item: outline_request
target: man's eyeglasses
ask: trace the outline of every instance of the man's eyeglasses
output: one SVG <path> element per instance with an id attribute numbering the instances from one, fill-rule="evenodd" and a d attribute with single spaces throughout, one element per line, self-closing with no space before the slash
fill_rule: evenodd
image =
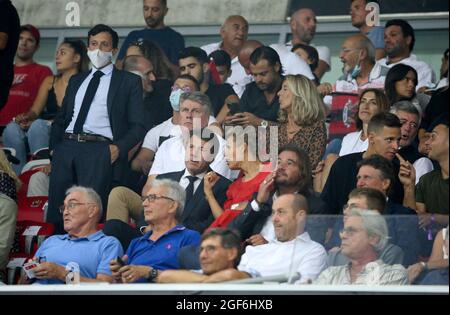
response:
<path id="1" fill-rule="evenodd" d="M 67 208 L 70 211 L 75 209 L 76 207 L 84 205 L 95 205 L 95 203 L 68 203 L 67 205 L 63 205 L 59 207 L 60 213 L 63 213 Z"/>
<path id="2" fill-rule="evenodd" d="M 343 228 L 340 232 L 341 236 L 342 235 L 346 234 L 351 237 L 356 233 L 361 232 L 359 231 L 363 231 L 363 229 L 359 229 L 351 227 L 346 227 L 348 228 Z"/>
<path id="3" fill-rule="evenodd" d="M 163 196 L 159 196 L 155 194 L 151 194 L 149 195 L 140 197 L 143 203 L 146 199 L 148 202 L 152 202 L 156 200 L 163 199 L 169 200 L 171 201 L 175 201 L 175 200 L 169 197 Z"/>

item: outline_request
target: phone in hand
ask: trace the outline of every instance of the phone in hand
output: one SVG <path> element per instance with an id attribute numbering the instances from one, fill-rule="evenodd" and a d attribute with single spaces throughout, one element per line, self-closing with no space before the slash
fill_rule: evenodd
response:
<path id="1" fill-rule="evenodd" d="M 124 262 L 120 256 L 118 256 L 116 260 L 117 260 L 117 262 L 120 266 L 121 267 L 125 266 L 125 263 Z"/>
<path id="2" fill-rule="evenodd" d="M 238 102 L 234 102 L 232 103 L 228 103 L 227 105 L 229 109 L 229 113 L 230 115 L 234 115 L 238 113 L 242 112 L 240 108 L 240 103 Z"/>

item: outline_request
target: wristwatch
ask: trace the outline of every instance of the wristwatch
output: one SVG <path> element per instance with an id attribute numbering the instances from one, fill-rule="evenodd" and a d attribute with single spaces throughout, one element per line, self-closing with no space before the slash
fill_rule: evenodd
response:
<path id="1" fill-rule="evenodd" d="M 154 283 L 159 274 L 159 270 L 152 268 L 151 267 L 151 272 L 150 270 L 149 274 L 147 278 L 147 281 L 151 283 Z"/>
<path id="2" fill-rule="evenodd" d="M 262 120 L 260 124 L 261 127 L 266 128 L 268 127 L 268 121 L 266 120 Z"/>

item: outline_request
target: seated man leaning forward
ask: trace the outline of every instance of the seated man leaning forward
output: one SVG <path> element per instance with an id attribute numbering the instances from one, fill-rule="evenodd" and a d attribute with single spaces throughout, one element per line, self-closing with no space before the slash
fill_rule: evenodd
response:
<path id="1" fill-rule="evenodd" d="M 321 273 L 315 284 L 319 284 L 324 285 L 328 284 L 339 285 L 356 284 L 363 285 L 403 285 L 408 284 L 407 272 L 403 266 L 398 264 L 394 265 L 388 265 L 379 259 L 379 253 L 385 247 L 388 240 L 388 229 L 385 219 L 376 211 L 371 210 L 351 209 L 344 223 L 344 228 L 341 233 L 342 245 L 341 244 L 342 253 L 346 255 L 351 262 L 343 266 L 330 267 Z"/>
<path id="2" fill-rule="evenodd" d="M 66 265 L 73 262 L 79 265 L 81 282 L 112 282 L 113 278 L 109 266 L 110 260 L 123 254 L 123 250 L 117 238 L 105 235 L 102 231 L 97 231 L 97 224 L 102 217 L 102 203 L 98 194 L 90 188 L 75 186 L 67 191 L 64 205 L 60 207 L 63 217 L 64 229 L 69 234 L 61 235 L 56 235 L 49 238 L 42 244 L 36 253 L 33 261 L 40 262 L 33 270 L 38 284 L 60 284 L 65 283 L 67 274 Z"/>
<path id="3" fill-rule="evenodd" d="M 159 283 L 207 283 L 220 282 L 232 279 L 248 278 L 247 274 L 238 271 L 237 268 L 241 258 L 241 239 L 238 233 L 234 231 L 220 228 L 215 228 L 207 231 L 202 237 L 200 248 L 199 259 L 201 267 L 200 271 L 180 270 L 168 270 L 160 272 L 155 281 Z"/>
<path id="4" fill-rule="evenodd" d="M 256 246 L 247 246 L 246 250 L 238 267 L 239 271 L 252 277 L 264 277 L 286 275 L 297 273 L 300 275 L 299 283 L 306 283 L 316 279 L 319 274 L 327 267 L 326 262 L 327 255 L 325 249 L 318 243 L 312 241 L 309 235 L 305 230 L 305 226 L 307 218 L 308 204 L 306 198 L 299 194 L 283 195 L 276 199 L 273 205 L 272 221 L 275 229 L 276 240 L 264 245 Z"/>
<path id="5" fill-rule="evenodd" d="M 134 239 L 128 248 L 126 255 L 120 259 L 115 259 L 110 261 L 110 267 L 115 281 L 124 283 L 141 282 L 154 282 L 161 270 L 174 269 L 178 269 L 179 267 L 177 260 L 178 253 L 181 248 L 190 245 L 199 245 L 200 241 L 200 233 L 187 229 L 179 223 L 184 207 L 186 196 L 185 190 L 176 182 L 169 180 L 154 180 L 143 199 L 143 203 L 145 220 L 149 225 L 147 228 L 148 232 L 141 237 Z"/>

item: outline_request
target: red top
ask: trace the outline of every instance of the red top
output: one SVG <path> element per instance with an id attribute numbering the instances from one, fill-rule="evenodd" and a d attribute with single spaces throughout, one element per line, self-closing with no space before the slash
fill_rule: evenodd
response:
<path id="1" fill-rule="evenodd" d="M 210 228 L 219 227 L 226 228 L 230 222 L 242 212 L 242 210 L 234 210 L 233 204 L 234 205 L 238 206 L 239 203 L 244 202 L 250 202 L 253 198 L 254 193 L 258 192 L 260 185 L 264 180 L 271 172 L 270 167 L 266 164 L 261 172 L 251 180 L 246 182 L 242 180 L 244 174 L 240 174 L 239 178 L 234 182 L 230 185 L 227 191 L 227 199 L 224 204 L 224 212 L 210 225 L 208 229 Z"/>
<path id="2" fill-rule="evenodd" d="M 5 106 L 0 112 L 0 126 L 4 126 L 11 122 L 12 118 L 19 114 L 27 112 L 32 106 L 43 80 L 47 77 L 52 75 L 52 72 L 49 67 L 37 64 L 29 64 L 31 65 L 19 66 L 14 66 L 14 79 L 10 91 L 8 100 Z"/>

